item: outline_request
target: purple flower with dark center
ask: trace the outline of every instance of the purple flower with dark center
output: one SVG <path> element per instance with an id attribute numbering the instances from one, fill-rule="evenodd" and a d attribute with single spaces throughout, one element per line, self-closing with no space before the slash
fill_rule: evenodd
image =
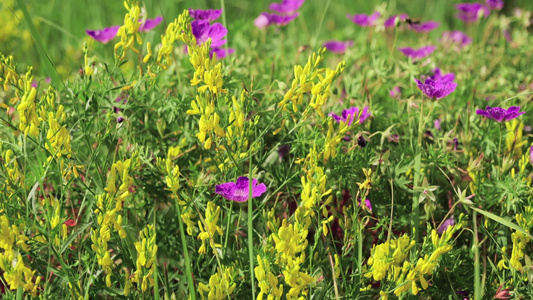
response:
<path id="1" fill-rule="evenodd" d="M 467 23 L 476 22 L 483 17 L 487 18 L 490 13 L 490 11 L 488 7 L 481 3 L 463 3 L 455 5 L 455 8 L 460 12 L 455 16 Z"/>
<path id="2" fill-rule="evenodd" d="M 351 126 L 352 122 L 356 119 L 358 118 L 359 122 L 359 124 L 361 124 L 370 116 L 370 112 L 368 110 L 368 106 L 367 106 L 363 108 L 363 109 L 360 114 L 358 107 L 352 107 L 348 109 L 344 109 L 341 114 L 341 116 L 339 116 L 334 113 L 330 113 L 329 116 L 331 116 L 335 121 L 340 122 L 344 122 L 349 126 Z"/>
<path id="3" fill-rule="evenodd" d="M 284 0 L 280 3 L 272 3 L 269 5 L 269 9 L 275 11 L 280 14 L 285 15 L 290 15 L 297 11 L 303 4 L 305 0 Z"/>
<path id="4" fill-rule="evenodd" d="M 406 14 L 401 14 L 397 15 L 394 15 L 388 18 L 384 23 L 384 27 L 387 28 L 394 27 L 401 22 L 404 22 L 408 17 L 408 15 Z"/>
<path id="5" fill-rule="evenodd" d="M 148 19 L 139 27 L 139 31 L 144 31 L 142 32 L 148 31 L 154 28 L 158 25 L 163 21 L 163 17 L 159 16 L 153 19 Z"/>
<path id="6" fill-rule="evenodd" d="M 218 185 L 215 188 L 215 192 L 223 197 L 228 200 L 231 200 L 239 202 L 244 202 L 248 200 L 249 196 L 249 177 L 239 177 L 236 182 L 229 182 Z M 257 185 L 257 179 L 252 179 L 252 194 L 251 198 L 255 198 L 261 196 L 268 189 L 264 183 Z"/>
<path id="7" fill-rule="evenodd" d="M 359 135 L 359 137 L 357 139 L 357 143 L 360 147 L 364 148 L 365 146 L 366 148 L 367 142 L 363 135 Z"/>
<path id="8" fill-rule="evenodd" d="M 222 59 L 235 52 L 235 49 L 233 48 L 223 49 L 225 48 L 215 48 L 210 51 L 210 57 L 212 58 L 215 53 L 217 59 Z"/>
<path id="9" fill-rule="evenodd" d="M 285 156 L 287 156 L 290 152 L 290 145 L 281 145 L 280 147 L 279 145 L 278 152 L 280 162 Z"/>
<path id="10" fill-rule="evenodd" d="M 492 10 L 500 10 L 502 9 L 504 5 L 504 1 L 502 0 L 485 0 L 486 5 Z"/>
<path id="11" fill-rule="evenodd" d="M 394 98 L 398 98 L 401 97 L 401 91 L 399 86 L 396 86 L 394 87 L 390 90 L 389 95 Z"/>
<path id="12" fill-rule="evenodd" d="M 328 41 L 323 44 L 324 47 L 329 51 L 336 53 L 344 53 L 348 47 L 352 47 L 354 43 L 352 42 L 354 41 L 339 41 L 331 40 L 333 41 Z"/>
<path id="13" fill-rule="evenodd" d="M 439 235 L 445 232 L 448 227 L 454 225 L 455 225 L 455 221 L 454 221 L 453 217 L 451 217 L 449 218 L 443 222 L 441 226 L 437 229 L 437 231 Z"/>
<path id="14" fill-rule="evenodd" d="M 210 22 L 215 20 L 219 18 L 221 15 L 222 11 L 221 9 L 217 10 L 210 9 L 206 10 L 199 10 L 189 9 L 189 14 L 193 20 L 205 20 Z"/>
<path id="15" fill-rule="evenodd" d="M 436 81 L 454 81 L 455 77 L 455 74 L 453 73 L 448 73 L 444 75 L 442 73 L 440 69 L 441 68 L 435 68 L 433 71 L 434 75 L 429 76 L 428 78 L 429 78 Z"/>
<path id="16" fill-rule="evenodd" d="M 122 117 L 118 117 L 117 119 L 117 123 L 122 123 L 124 120 L 124 118 Z"/>
<path id="17" fill-rule="evenodd" d="M 421 58 L 425 57 L 433 52 L 436 48 L 435 46 L 426 46 L 416 49 L 414 49 L 409 47 L 401 48 L 397 49 L 405 55 L 413 59 L 413 60 L 417 60 Z"/>
<path id="18" fill-rule="evenodd" d="M 459 31 L 444 31 L 441 40 L 442 43 L 449 44 L 455 44 L 460 48 L 462 48 L 472 43 L 472 39 L 468 35 L 463 32 Z"/>
<path id="19" fill-rule="evenodd" d="M 227 34 L 227 30 L 222 24 L 218 23 L 210 24 L 209 21 L 203 20 L 198 20 L 191 22 L 192 32 L 196 38 L 199 45 L 205 43 L 211 37 L 211 47 L 215 48 L 223 46 L 227 41 L 223 39 Z"/>
<path id="20" fill-rule="evenodd" d="M 347 14 L 347 18 L 349 19 L 354 23 L 362 27 L 366 27 L 373 26 L 375 25 L 375 21 L 382 15 L 378 12 L 374 12 L 372 15 L 360 14 L 350 15 L 352 14 Z"/>
<path id="21" fill-rule="evenodd" d="M 86 33 L 94 39 L 100 42 L 105 43 L 109 42 L 111 40 L 116 37 L 117 34 L 120 27 L 120 26 L 116 25 L 118 26 L 114 26 L 98 30 L 86 30 Z"/>
<path id="22" fill-rule="evenodd" d="M 414 24 L 410 25 L 410 28 L 415 31 L 418 32 L 427 32 L 431 31 L 435 29 L 440 25 L 438 22 L 434 21 L 429 21 L 427 22 L 418 24 Z"/>
<path id="23" fill-rule="evenodd" d="M 114 106 L 113 107 L 113 112 L 115 113 L 119 113 L 120 111 L 120 109 L 118 107 Z"/>
<path id="24" fill-rule="evenodd" d="M 272 13 L 262 12 L 254 21 L 254 25 L 259 28 L 261 29 L 266 28 L 266 27 L 271 25 L 284 26 L 286 25 L 299 16 L 299 13 L 295 13 L 291 15 L 284 16 Z"/>
<path id="25" fill-rule="evenodd" d="M 438 81 L 428 78 L 424 83 L 417 79 L 415 79 L 418 87 L 425 95 L 434 100 L 440 99 L 445 97 L 454 91 L 457 87 L 457 83 L 450 81 Z"/>
<path id="26" fill-rule="evenodd" d="M 458 146 L 459 146 L 459 141 L 457 137 L 454 137 L 453 139 L 454 147 L 454 151 L 456 151 Z"/>
<path id="27" fill-rule="evenodd" d="M 485 110 L 480 109 L 476 110 L 476 114 L 492 119 L 500 123 L 509 121 L 516 118 L 526 112 L 520 112 L 520 106 L 510 106 L 507 110 L 499 107 L 494 107 L 487 106 Z"/>

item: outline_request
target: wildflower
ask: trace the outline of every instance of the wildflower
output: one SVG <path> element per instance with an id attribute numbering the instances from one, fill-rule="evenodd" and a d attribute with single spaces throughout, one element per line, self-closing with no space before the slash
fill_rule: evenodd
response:
<path id="1" fill-rule="evenodd" d="M 354 45 L 353 41 L 338 41 L 332 40 L 324 43 L 323 46 L 324 47 L 329 51 L 336 53 L 343 53 L 346 51 L 347 47 L 350 47 Z"/>
<path id="2" fill-rule="evenodd" d="M 449 81 L 438 81 L 427 78 L 424 83 L 417 79 L 415 79 L 418 87 L 425 95 L 434 100 L 440 99 L 445 97 L 454 91 L 457 87 L 457 83 Z"/>
<path id="3" fill-rule="evenodd" d="M 487 17 L 490 13 L 489 8 L 483 4 L 475 2 L 477 3 L 463 3 L 455 5 L 455 8 L 460 12 L 455 16 L 467 23 L 475 22 L 479 20 L 479 19 L 483 17 Z"/>
<path id="4" fill-rule="evenodd" d="M 368 112 L 368 106 L 365 106 L 361 112 L 359 112 L 359 107 L 352 107 L 348 109 L 343 110 L 341 116 L 339 116 L 334 113 L 330 113 L 329 116 L 331 116 L 335 121 L 339 122 L 343 122 L 347 123 L 348 126 L 351 126 L 352 122 L 357 118 L 358 119 L 360 124 L 361 124 L 370 116 L 370 112 Z"/>
<path id="5" fill-rule="evenodd" d="M 506 122 L 510 120 L 514 119 L 526 112 L 520 112 L 520 106 L 511 106 L 506 110 L 502 108 L 498 107 L 493 107 L 487 106 L 485 110 L 480 109 L 476 110 L 476 114 L 487 117 L 496 121 L 500 123 L 502 122 Z"/>
<path id="6" fill-rule="evenodd" d="M 278 153 L 280 161 L 286 156 L 290 153 L 290 145 L 280 145 L 278 149 Z M 533 150 L 533 145 L 532 148 Z M 533 161 L 533 158 L 532 159 Z M 532 163 L 533 165 L 533 162 Z"/>
<path id="7" fill-rule="evenodd" d="M 249 178 L 243 176 L 238 178 L 236 182 L 229 182 L 221 184 L 216 186 L 215 191 L 218 194 L 229 200 L 240 202 L 244 202 L 248 200 L 249 196 Z M 261 196 L 268 189 L 264 183 L 257 185 L 257 179 L 252 179 L 252 194 L 251 198 L 255 198 Z"/>
<path id="8" fill-rule="evenodd" d="M 441 42 L 445 44 L 453 44 L 457 45 L 458 48 L 461 49 L 468 45 L 472 43 L 472 39 L 468 35 L 463 32 L 459 31 L 444 31 L 442 35 Z"/>
<path id="9" fill-rule="evenodd" d="M 145 32 L 150 30 L 154 28 L 158 25 L 163 21 L 163 17 L 159 16 L 153 19 L 148 19 L 139 27 L 139 31 L 141 31 Z"/>
<path id="10" fill-rule="evenodd" d="M 232 48 L 225 49 L 223 48 L 215 48 L 210 51 L 210 55 L 211 59 L 216 53 L 216 58 L 218 59 L 222 59 L 229 55 L 234 53 L 236 49 Z"/>
<path id="11" fill-rule="evenodd" d="M 210 9 L 206 10 L 199 10 L 189 9 L 189 14 L 192 19 L 197 20 L 205 20 L 210 22 L 215 20 L 219 18 L 221 15 L 222 11 L 221 9 L 217 10 Z"/>
<path id="12" fill-rule="evenodd" d="M 254 25 L 259 28 L 261 29 L 266 28 L 266 27 L 271 25 L 284 26 L 286 25 L 299 16 L 299 13 L 295 13 L 291 15 L 288 15 L 284 16 L 272 13 L 262 12 L 254 21 Z"/>
<path id="13" fill-rule="evenodd" d="M 211 47 L 215 47 L 214 48 L 223 46 L 227 41 L 223 39 L 227 35 L 227 30 L 222 24 L 218 23 L 210 24 L 209 21 L 201 20 L 198 20 L 191 22 L 192 32 L 196 39 L 198 45 L 202 44 L 208 41 L 208 39 L 211 39 Z"/>
<path id="14" fill-rule="evenodd" d="M 362 27 L 366 27 L 373 26 L 375 25 L 375 21 L 382 15 L 378 12 L 375 12 L 371 15 L 361 14 L 357 14 L 353 15 L 347 14 L 347 18 L 351 20 L 354 23 Z"/>
<path id="15" fill-rule="evenodd" d="M 94 39 L 102 43 L 106 43 L 113 39 L 117 36 L 118 31 L 120 27 L 119 25 L 115 26 L 109 27 L 103 29 L 97 30 L 86 30 L 86 33 Z"/>
<path id="16" fill-rule="evenodd" d="M 367 210 L 368 212 L 372 213 L 372 207 L 371 203 L 369 199 L 365 199 L 363 209 Z M 358 206 L 361 206 L 362 202 L 360 198 L 359 200 L 359 202 Z"/>
<path id="17" fill-rule="evenodd" d="M 510 292 L 509 294 L 510 289 L 508 288 L 502 289 L 503 285 L 502 283 L 498 288 L 494 297 L 492 298 L 495 299 L 510 299 L 511 297 Z"/>
<path id="18" fill-rule="evenodd" d="M 455 222 L 453 217 L 451 217 L 449 218 L 443 222 L 441 226 L 437 229 L 437 233 L 440 235 L 444 233 L 449 226 L 455 225 Z"/>
<path id="19" fill-rule="evenodd" d="M 434 68 L 433 71 L 434 75 L 427 77 L 435 81 L 445 81 L 450 82 L 454 81 L 455 77 L 455 74 L 453 73 L 448 73 L 444 75 L 442 73 L 440 69 L 441 68 Z"/>
<path id="20" fill-rule="evenodd" d="M 282 2 L 280 3 L 272 3 L 269 5 L 269 9 L 283 15 L 291 15 L 299 9 L 303 4 L 305 0 L 282 0 Z"/>
<path id="21" fill-rule="evenodd" d="M 384 23 L 384 27 L 387 28 L 394 27 L 401 22 L 404 22 L 408 17 L 408 15 L 406 14 L 401 14 L 397 15 L 394 15 L 388 18 Z"/>
<path id="22" fill-rule="evenodd" d="M 529 153 L 530 158 L 530 162 L 533 166 L 533 144 L 530 148 Z"/>
<path id="23" fill-rule="evenodd" d="M 417 32 L 427 32 L 431 31 L 435 29 L 440 25 L 438 22 L 434 21 L 429 21 L 427 22 L 418 24 L 414 24 L 410 25 L 410 29 L 411 29 Z"/>
<path id="24" fill-rule="evenodd" d="M 504 1 L 502 0 L 485 0 L 485 4 L 492 10 L 500 10 L 502 9 L 504 5 Z"/>
<path id="25" fill-rule="evenodd" d="M 401 91 L 399 86 L 396 86 L 394 87 L 390 90 L 389 95 L 394 98 L 398 98 L 401 97 Z"/>
<path id="26" fill-rule="evenodd" d="M 364 137 L 363 135 L 360 135 L 357 140 L 357 143 L 360 147 L 364 148 L 365 146 L 366 148 L 367 142 Z"/>
<path id="27" fill-rule="evenodd" d="M 434 121 L 434 125 L 435 129 L 440 130 L 441 130 L 441 124 L 439 119 L 435 119 Z"/>
<path id="28" fill-rule="evenodd" d="M 432 53 L 436 48 L 435 46 L 426 46 L 416 49 L 414 49 L 409 47 L 401 48 L 397 49 L 405 55 L 413 59 L 414 60 L 420 59 L 425 57 Z"/>
<path id="29" fill-rule="evenodd" d="M 117 119 L 117 123 L 122 123 L 124 120 L 124 118 L 122 117 L 118 117 Z"/>

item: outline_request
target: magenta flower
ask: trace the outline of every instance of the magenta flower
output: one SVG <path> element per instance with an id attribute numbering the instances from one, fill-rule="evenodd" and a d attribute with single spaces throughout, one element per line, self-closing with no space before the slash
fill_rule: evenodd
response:
<path id="1" fill-rule="evenodd" d="M 502 0 L 485 0 L 486 5 L 492 10 L 500 10 L 502 9 L 504 5 L 504 1 Z"/>
<path id="2" fill-rule="evenodd" d="M 405 55 L 413 59 L 413 60 L 417 60 L 421 58 L 425 57 L 433 52 L 436 48 L 435 46 L 426 46 L 416 49 L 414 49 L 409 47 L 401 48 L 397 49 Z"/>
<path id="3" fill-rule="evenodd" d="M 378 12 L 374 12 L 372 15 L 360 14 L 350 15 L 352 14 L 347 14 L 347 18 L 349 19 L 354 23 L 362 27 L 366 27 L 373 26 L 375 25 L 375 21 L 382 15 Z"/>
<path id="4" fill-rule="evenodd" d="M 400 22 L 404 22 L 408 17 L 408 15 L 406 14 L 401 14 L 399 15 L 394 15 L 388 18 L 384 23 L 384 27 L 387 28 L 393 27 L 400 23 Z"/>
<path id="5" fill-rule="evenodd" d="M 197 40 L 197 44 L 202 44 L 206 42 L 211 37 L 211 47 L 215 48 L 223 46 L 228 40 L 223 40 L 227 33 L 227 30 L 222 24 L 218 23 L 210 24 L 209 21 L 203 20 L 198 20 L 191 22 L 192 32 Z"/>
<path id="6" fill-rule="evenodd" d="M 295 13 L 291 15 L 284 16 L 272 13 L 262 12 L 254 21 L 254 25 L 259 28 L 262 29 L 266 27 L 271 25 L 284 26 L 286 25 L 299 16 L 299 13 Z"/>
<path id="7" fill-rule="evenodd" d="M 451 217 L 449 218 L 443 222 L 441 226 L 437 229 L 438 234 L 440 234 L 444 233 L 449 226 L 455 225 L 455 221 L 454 221 L 453 217 Z"/>
<path id="8" fill-rule="evenodd" d="M 336 53 L 344 53 L 348 47 L 352 47 L 354 43 L 352 42 L 354 41 L 339 41 L 331 40 L 333 41 L 328 41 L 323 44 L 323 48 L 324 47 L 329 51 Z"/>
<path id="9" fill-rule="evenodd" d="M 434 126 L 436 130 L 441 130 L 441 124 L 440 119 L 435 119 L 434 122 Z"/>
<path id="10" fill-rule="evenodd" d="M 440 99 L 445 97 L 454 91 L 457 87 L 457 83 L 450 81 L 438 81 L 428 78 L 424 83 L 417 79 L 415 79 L 418 87 L 425 95 L 434 100 Z"/>
<path id="11" fill-rule="evenodd" d="M 360 114 L 358 107 L 352 107 L 348 109 L 344 109 L 341 114 L 341 116 L 339 116 L 334 113 L 330 113 L 329 116 L 331 116 L 335 121 L 339 122 L 343 122 L 350 126 L 354 120 L 358 118 L 359 122 L 359 124 L 361 124 L 371 115 L 369 111 L 368 110 L 368 106 L 367 106 L 363 108 L 363 109 Z"/>
<path id="12" fill-rule="evenodd" d="M 459 48 L 463 48 L 468 45 L 472 43 L 472 39 L 468 35 L 463 32 L 459 31 L 444 31 L 441 40 L 442 43 L 449 44 L 456 44 Z"/>
<path id="13" fill-rule="evenodd" d="M 159 16 L 153 19 L 148 19 L 139 27 L 139 31 L 144 31 L 142 32 L 148 31 L 154 28 L 158 25 L 163 21 L 163 17 Z"/>
<path id="14" fill-rule="evenodd" d="M 455 5 L 456 9 L 460 12 L 455 16 L 467 23 L 476 22 L 483 17 L 487 18 L 490 13 L 490 11 L 488 7 L 483 4 L 475 2 L 477 3 L 463 3 Z"/>
<path id="15" fill-rule="evenodd" d="M 414 24 L 410 25 L 410 28 L 415 31 L 418 32 L 429 32 L 435 29 L 440 25 L 438 22 L 434 21 L 429 21 L 427 22 L 418 24 Z"/>
<path id="16" fill-rule="evenodd" d="M 117 34 L 120 27 L 120 26 L 116 25 L 118 26 L 114 26 L 98 30 L 86 30 L 86 33 L 94 39 L 102 43 L 106 43 L 115 38 Z"/>
<path id="17" fill-rule="evenodd" d="M 440 69 L 441 68 L 435 68 L 433 71 L 434 75 L 427 77 L 435 81 L 454 81 L 455 77 L 455 74 L 453 73 L 448 73 L 443 75 Z"/>
<path id="18" fill-rule="evenodd" d="M 236 182 L 229 182 L 218 185 L 215 188 L 215 192 L 223 197 L 228 200 L 231 200 L 239 202 L 244 202 L 248 200 L 249 196 L 249 177 L 239 177 Z M 252 179 L 252 199 L 261 196 L 268 189 L 264 183 L 257 185 L 257 179 Z"/>
<path id="19" fill-rule="evenodd" d="M 507 110 L 499 107 L 494 107 L 487 106 L 485 110 L 480 109 L 476 110 L 476 114 L 492 119 L 500 123 L 509 121 L 516 118 L 526 112 L 520 112 L 520 106 L 510 106 Z"/>
<path id="20" fill-rule="evenodd" d="M 285 15 L 290 15 L 297 11 L 303 4 L 305 0 L 282 0 L 282 2 L 280 3 L 272 3 L 269 5 L 269 9 L 275 11 L 280 14 Z"/>
<path id="21" fill-rule="evenodd" d="M 233 48 L 223 49 L 225 48 L 215 48 L 210 51 L 210 57 L 212 58 L 215 53 L 217 59 L 222 59 L 235 52 L 235 49 Z"/>
<path id="22" fill-rule="evenodd" d="M 372 207 L 371 203 L 369 199 L 365 199 L 363 209 L 368 211 L 368 212 L 372 213 Z M 358 200 L 358 206 L 361 207 L 362 202 L 360 198 Z"/>
<path id="23" fill-rule="evenodd" d="M 210 9 L 206 10 L 199 10 L 189 9 L 189 14 L 193 20 L 205 20 L 210 22 L 215 20 L 219 18 L 221 15 L 222 11 L 221 9 L 217 10 Z"/>
<path id="24" fill-rule="evenodd" d="M 530 160 L 531 165 L 533 165 L 533 144 L 530 148 L 529 152 Z"/>
<path id="25" fill-rule="evenodd" d="M 398 98 L 401 97 L 401 91 L 399 86 L 396 86 L 394 87 L 390 90 L 389 95 L 394 98 Z"/>

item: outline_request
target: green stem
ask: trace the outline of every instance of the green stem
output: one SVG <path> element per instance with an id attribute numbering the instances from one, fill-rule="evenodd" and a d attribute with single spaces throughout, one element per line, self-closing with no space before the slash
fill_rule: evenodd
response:
<path id="1" fill-rule="evenodd" d="M 185 236 L 182 219 L 181 218 L 181 206 L 179 205 L 177 195 L 174 196 L 178 213 L 178 221 L 180 230 L 180 234 L 182 245 L 183 254 L 185 259 L 186 273 L 188 284 L 189 293 L 192 300 L 196 300 L 196 294 L 195 292 L 193 278 L 192 279 L 191 263 L 188 252 L 186 239 Z"/>
<path id="2" fill-rule="evenodd" d="M 474 238 L 474 300 L 481 300 L 482 298 L 482 293 L 480 279 L 480 268 L 479 247 L 479 243 L 477 225 L 477 213 L 474 209 L 473 216 Z"/>
<path id="3" fill-rule="evenodd" d="M 420 184 L 421 172 L 421 159 L 423 131 L 425 121 L 423 113 L 424 101 L 423 98 L 420 109 L 419 122 L 418 134 L 417 145 L 415 151 L 415 160 L 414 167 L 415 171 L 414 175 L 413 190 L 412 206 L 411 223 L 412 230 L 414 242 L 418 242 L 419 230 L 419 193 L 418 188 Z"/>
<path id="4" fill-rule="evenodd" d="M 250 149 L 249 160 L 249 188 L 248 211 L 248 239 L 249 261 L 249 269 L 251 278 L 252 294 L 252 299 L 256 299 L 255 286 L 254 262 L 253 236 L 253 218 L 252 187 L 252 181 L 253 183 L 252 174 L 252 152 Z"/>
<path id="5" fill-rule="evenodd" d="M 312 39 L 310 45 L 311 43 L 311 49 L 315 49 L 316 43 L 316 42 L 321 31 L 322 26 L 330 4 L 331 0 L 327 0 L 322 16 L 318 25 L 318 27 L 315 35 Z"/>

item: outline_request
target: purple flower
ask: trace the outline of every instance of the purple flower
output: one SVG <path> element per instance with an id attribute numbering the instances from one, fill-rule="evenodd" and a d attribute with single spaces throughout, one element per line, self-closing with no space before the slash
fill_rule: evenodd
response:
<path id="1" fill-rule="evenodd" d="M 530 158 L 530 162 L 533 166 L 533 144 L 530 148 L 529 152 Z"/>
<path id="2" fill-rule="evenodd" d="M 116 37 L 117 34 L 120 27 L 120 26 L 116 25 L 118 26 L 114 26 L 98 30 L 86 30 L 86 33 L 94 39 L 100 42 L 105 43 L 109 42 L 111 40 Z"/>
<path id="3" fill-rule="evenodd" d="M 408 17 L 408 15 L 406 14 L 402 14 L 398 15 L 394 15 L 388 18 L 384 23 L 384 27 L 387 28 L 393 27 L 400 22 L 404 22 Z"/>
<path id="4" fill-rule="evenodd" d="M 442 43 L 449 44 L 457 44 L 458 48 L 462 48 L 472 43 L 472 38 L 471 38 L 466 34 L 460 31 L 444 31 L 441 40 Z"/>
<path id="5" fill-rule="evenodd" d="M 441 123 L 439 119 L 435 119 L 434 121 L 434 125 L 435 129 L 440 130 L 441 130 Z"/>
<path id="6" fill-rule="evenodd" d="M 324 47 L 329 51 L 336 53 L 343 53 L 346 51 L 347 47 L 350 47 L 354 45 L 353 41 L 339 41 L 331 40 L 333 41 L 328 41 L 323 44 Z"/>
<path id="7" fill-rule="evenodd" d="M 454 221 L 453 217 L 451 217 L 449 218 L 443 222 L 441 226 L 437 229 L 438 234 L 440 234 L 444 233 L 449 226 L 455 225 L 455 221 Z"/>
<path id="8" fill-rule="evenodd" d="M 349 19 L 354 23 L 362 27 L 366 27 L 373 26 L 375 25 L 375 21 L 382 15 L 378 12 L 374 12 L 372 15 L 360 14 L 350 15 L 352 14 L 347 14 L 347 18 Z"/>
<path id="9" fill-rule="evenodd" d="M 444 75 L 442 73 L 440 69 L 441 68 L 435 68 L 433 71 L 434 75 L 427 77 L 435 81 L 454 81 L 455 77 L 455 74 L 453 73 L 448 73 Z"/>
<path id="10" fill-rule="evenodd" d="M 352 123 L 357 117 L 359 121 L 359 124 L 361 124 L 370 116 L 370 112 L 368 110 L 368 106 L 365 106 L 360 114 L 359 109 L 358 107 L 352 107 L 348 109 L 344 109 L 342 112 L 341 116 L 339 116 L 334 113 L 330 113 L 329 116 L 331 116 L 335 121 L 340 122 L 346 122 L 349 127 Z"/>
<path id="11" fill-rule="evenodd" d="M 120 109 L 118 107 L 114 106 L 113 107 L 113 112 L 115 113 L 119 113 L 120 111 Z"/>
<path id="12" fill-rule="evenodd" d="M 365 199 L 363 209 L 367 210 L 368 212 L 372 213 L 372 207 L 371 203 L 369 199 Z M 358 202 L 359 202 L 358 206 L 361 206 L 361 199 L 359 199 Z"/>
<path id="13" fill-rule="evenodd" d="M 215 20 L 219 18 L 221 15 L 222 11 L 221 9 L 217 10 L 210 9 L 206 10 L 199 10 L 189 9 L 189 13 L 192 19 L 197 20 L 206 20 L 210 22 Z"/>
<path id="14" fill-rule="evenodd" d="M 273 25 L 282 26 L 286 25 L 299 16 L 299 13 L 291 14 L 293 15 L 284 16 L 272 13 L 262 12 L 254 21 L 254 25 L 259 28 L 262 29 L 267 27 L 268 26 Z"/>
<path id="15" fill-rule="evenodd" d="M 146 21 L 139 27 L 139 31 L 148 31 L 154 28 L 163 21 L 163 17 L 159 16 L 153 19 L 146 19 Z"/>
<path id="16" fill-rule="evenodd" d="M 455 5 L 455 8 L 460 12 L 455 16 L 467 23 L 476 22 L 482 17 L 488 17 L 490 11 L 488 7 L 481 3 L 463 3 Z"/>
<path id="17" fill-rule="evenodd" d="M 504 5 L 504 1 L 502 0 L 485 0 L 486 5 L 492 10 L 500 10 L 502 9 Z"/>
<path id="18" fill-rule="evenodd" d="M 417 79 L 415 79 L 418 87 L 425 95 L 434 100 L 440 99 L 445 97 L 454 91 L 457 87 L 457 83 L 450 81 L 436 81 L 432 79 L 427 78 L 424 83 Z"/>
<path id="19" fill-rule="evenodd" d="M 476 114 L 492 119 L 498 122 L 506 122 L 510 120 L 514 119 L 526 112 L 520 112 L 520 106 L 511 106 L 506 110 L 502 108 L 498 107 L 493 107 L 487 106 L 485 110 L 480 109 L 476 110 Z"/>
<path id="20" fill-rule="evenodd" d="M 435 46 L 426 46 L 416 49 L 414 49 L 409 47 L 401 48 L 397 49 L 405 55 L 415 60 L 422 58 L 432 53 L 436 48 Z"/>
<path id="21" fill-rule="evenodd" d="M 234 53 L 236 49 L 232 48 L 225 49 L 223 48 L 215 48 L 210 51 L 210 57 L 212 58 L 215 53 L 217 59 L 222 59 L 229 55 Z"/>
<path id="22" fill-rule="evenodd" d="M 415 31 L 418 32 L 427 32 L 431 31 L 435 29 L 440 25 L 438 22 L 434 21 L 429 21 L 427 22 L 418 24 L 414 24 L 410 25 L 410 28 Z"/>
<path id="23" fill-rule="evenodd" d="M 231 200 L 239 202 L 244 202 L 248 200 L 249 196 L 249 177 L 239 177 L 236 182 L 229 182 L 221 184 L 216 186 L 215 192 L 228 200 Z M 264 183 L 257 185 L 257 179 L 252 179 L 252 199 L 261 196 L 268 189 Z"/>
<path id="24" fill-rule="evenodd" d="M 122 123 L 124 120 L 124 118 L 122 117 L 118 117 L 117 119 L 117 123 Z"/>
<path id="25" fill-rule="evenodd" d="M 192 32 L 197 40 L 197 44 L 202 44 L 206 42 L 211 37 L 211 47 L 215 48 L 223 46 L 227 41 L 223 39 L 227 34 L 227 30 L 222 24 L 218 23 L 210 24 L 209 21 L 203 20 L 198 20 L 191 22 Z"/>
<path id="26" fill-rule="evenodd" d="M 390 90 L 389 95 L 394 98 L 398 98 L 401 97 L 401 91 L 399 86 L 396 86 L 394 87 Z"/>
<path id="27" fill-rule="evenodd" d="M 290 15 L 297 11 L 303 4 L 305 0 L 282 0 L 282 2 L 280 3 L 272 3 L 269 5 L 269 9 L 275 11 L 280 14 L 285 15 Z"/>

